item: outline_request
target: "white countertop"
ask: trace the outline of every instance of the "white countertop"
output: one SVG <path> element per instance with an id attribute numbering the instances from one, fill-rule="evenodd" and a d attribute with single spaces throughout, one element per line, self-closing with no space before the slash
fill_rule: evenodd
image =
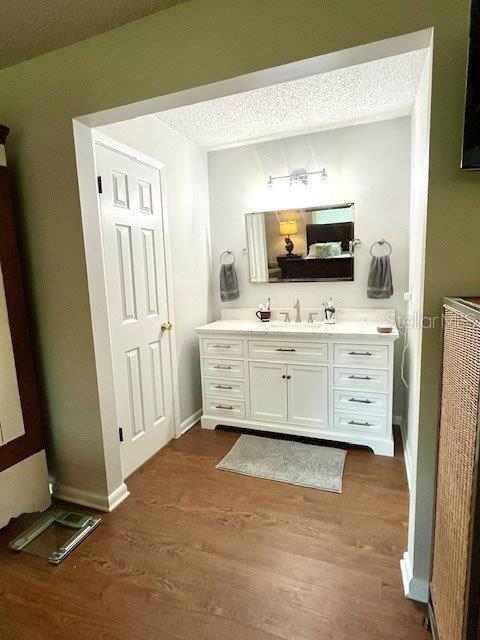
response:
<path id="1" fill-rule="evenodd" d="M 288 323 L 280 321 L 274 321 L 266 323 L 254 320 L 236 319 L 227 319 L 215 321 L 197 328 L 196 332 L 200 334 L 213 332 L 257 334 L 264 335 L 275 335 L 279 334 L 325 336 L 329 335 L 348 336 L 375 336 L 382 339 L 390 340 L 398 338 L 399 334 L 395 324 L 391 333 L 387 334 L 377 332 L 377 322 L 347 321 L 338 321 L 334 324 L 328 324 L 316 322 L 312 323 L 303 322 L 297 323 L 293 321 Z"/>

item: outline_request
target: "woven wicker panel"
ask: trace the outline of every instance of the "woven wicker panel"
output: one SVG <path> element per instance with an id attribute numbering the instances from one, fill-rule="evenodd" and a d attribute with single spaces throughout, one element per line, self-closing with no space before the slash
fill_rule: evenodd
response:
<path id="1" fill-rule="evenodd" d="M 471 318 L 446 306 L 445 312 L 444 345 L 441 410 L 438 461 L 434 546 L 431 586 L 431 595 L 440 640 L 464 640 L 465 601 L 469 561 L 469 542 L 474 471 L 480 375 L 480 325 Z"/>
<path id="2" fill-rule="evenodd" d="M 480 297 L 473 297 L 469 298 L 462 299 L 464 300 L 471 306 L 479 310 L 480 310 Z"/>

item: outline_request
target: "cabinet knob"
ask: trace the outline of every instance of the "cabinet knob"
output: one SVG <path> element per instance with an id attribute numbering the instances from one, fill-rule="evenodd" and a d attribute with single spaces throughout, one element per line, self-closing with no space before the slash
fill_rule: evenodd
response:
<path id="1" fill-rule="evenodd" d="M 291 379 L 291 375 L 287 375 L 287 380 L 290 380 Z"/>
<path id="2" fill-rule="evenodd" d="M 163 324 L 162 322 L 161 329 L 163 331 L 171 331 L 173 327 L 173 325 L 169 322 L 164 322 Z"/>
<path id="3" fill-rule="evenodd" d="M 284 374 L 283 376 L 282 374 L 282 379 L 286 379 L 287 376 Z"/>

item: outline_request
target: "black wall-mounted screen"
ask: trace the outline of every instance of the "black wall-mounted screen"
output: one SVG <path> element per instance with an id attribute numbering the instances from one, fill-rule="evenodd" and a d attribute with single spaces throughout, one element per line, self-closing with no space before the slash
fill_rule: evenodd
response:
<path id="1" fill-rule="evenodd" d="M 472 0 L 471 13 L 470 38 L 468 62 L 466 97 L 462 160 L 461 165 L 463 169 L 480 170 L 480 0 Z"/>

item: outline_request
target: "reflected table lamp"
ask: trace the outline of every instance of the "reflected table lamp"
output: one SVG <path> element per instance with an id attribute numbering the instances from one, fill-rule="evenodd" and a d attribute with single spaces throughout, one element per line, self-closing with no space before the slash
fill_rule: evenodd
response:
<path id="1" fill-rule="evenodd" d="M 291 257 L 292 252 L 294 248 L 294 245 L 290 237 L 298 233 L 297 221 L 283 221 L 279 223 L 279 234 L 285 238 L 285 244 L 287 255 L 287 257 Z"/>

